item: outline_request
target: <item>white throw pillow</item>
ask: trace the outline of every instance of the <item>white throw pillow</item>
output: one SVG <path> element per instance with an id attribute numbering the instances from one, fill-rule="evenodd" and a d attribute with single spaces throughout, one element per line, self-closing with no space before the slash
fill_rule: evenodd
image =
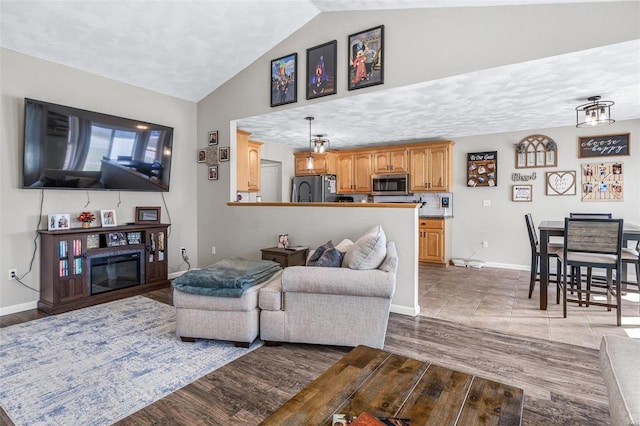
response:
<path id="1" fill-rule="evenodd" d="M 336 249 L 344 253 L 346 253 L 350 247 L 354 244 L 354 242 L 348 239 L 343 239 L 339 244 L 335 246 Z"/>
<path id="2" fill-rule="evenodd" d="M 386 256 L 386 236 L 381 226 L 378 225 L 361 237 L 347 250 L 343 262 L 343 267 L 347 267 L 351 269 L 364 270 L 377 269 Z"/>

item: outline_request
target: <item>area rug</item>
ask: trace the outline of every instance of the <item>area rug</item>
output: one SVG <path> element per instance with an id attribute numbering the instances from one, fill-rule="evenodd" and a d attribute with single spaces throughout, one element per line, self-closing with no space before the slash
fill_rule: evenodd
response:
<path id="1" fill-rule="evenodd" d="M 129 298 L 78 310 L 0 329 L 0 405 L 17 425 L 108 425 L 129 415 L 260 346 L 261 342 L 257 341 L 249 348 L 237 348 L 227 342 L 198 340 L 194 343 L 181 342 L 176 335 L 175 307 L 140 296 Z"/>

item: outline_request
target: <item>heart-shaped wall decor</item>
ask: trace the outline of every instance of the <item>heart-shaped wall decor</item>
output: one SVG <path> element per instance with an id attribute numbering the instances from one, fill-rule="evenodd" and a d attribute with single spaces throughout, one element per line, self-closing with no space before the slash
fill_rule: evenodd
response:
<path id="1" fill-rule="evenodd" d="M 576 171 L 560 171 L 558 172 L 547 172 L 547 195 L 576 195 Z"/>

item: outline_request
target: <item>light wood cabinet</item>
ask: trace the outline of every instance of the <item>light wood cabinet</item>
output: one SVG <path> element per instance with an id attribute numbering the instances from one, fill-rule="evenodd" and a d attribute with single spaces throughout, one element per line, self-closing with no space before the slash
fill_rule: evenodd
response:
<path id="1" fill-rule="evenodd" d="M 452 143 L 436 143 L 409 149 L 410 191 L 411 192 L 444 192 L 449 191 L 452 180 L 452 155 L 451 151 Z"/>
<path id="2" fill-rule="evenodd" d="M 337 194 L 358 193 L 366 194 L 372 192 L 371 183 L 371 161 L 372 155 L 369 151 L 366 152 L 347 152 L 338 154 L 337 159 Z"/>
<path id="3" fill-rule="evenodd" d="M 408 173 L 407 148 L 396 148 L 394 149 L 389 149 L 377 150 L 373 152 L 373 169 L 375 174 L 400 173 Z"/>
<path id="4" fill-rule="evenodd" d="M 446 264 L 445 257 L 445 223 L 444 219 L 419 219 L 419 261 L 429 262 L 442 264 Z"/>
<path id="5" fill-rule="evenodd" d="M 239 130 L 238 129 L 237 134 L 237 191 L 248 192 L 260 192 L 260 181 L 261 171 L 260 167 L 261 151 L 261 142 L 249 140 L 251 133 Z"/>
<path id="6" fill-rule="evenodd" d="M 326 174 L 336 174 L 336 157 L 335 153 L 324 153 L 320 154 L 305 152 L 294 153 L 295 165 L 295 176 L 302 176 Z M 314 167 L 311 171 L 307 169 L 307 159 L 311 155 L 314 160 Z"/>

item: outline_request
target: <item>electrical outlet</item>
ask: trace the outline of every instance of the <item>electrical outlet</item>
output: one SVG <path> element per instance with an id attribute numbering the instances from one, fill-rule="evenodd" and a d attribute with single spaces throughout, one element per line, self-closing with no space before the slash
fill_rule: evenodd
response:
<path id="1" fill-rule="evenodd" d="M 481 243 L 483 248 L 487 248 L 488 246 L 488 241 L 482 241 Z"/>
<path id="2" fill-rule="evenodd" d="M 211 254 L 214 255 L 216 254 L 216 247 L 214 246 L 212 246 L 211 250 Z"/>
<path id="3" fill-rule="evenodd" d="M 15 280 L 17 277 L 17 269 L 13 268 L 14 269 L 9 269 L 9 279 L 11 280 Z"/>
<path id="4" fill-rule="evenodd" d="M 184 247 L 180 247 L 180 253 L 184 258 L 184 256 L 186 253 L 186 248 Z"/>

